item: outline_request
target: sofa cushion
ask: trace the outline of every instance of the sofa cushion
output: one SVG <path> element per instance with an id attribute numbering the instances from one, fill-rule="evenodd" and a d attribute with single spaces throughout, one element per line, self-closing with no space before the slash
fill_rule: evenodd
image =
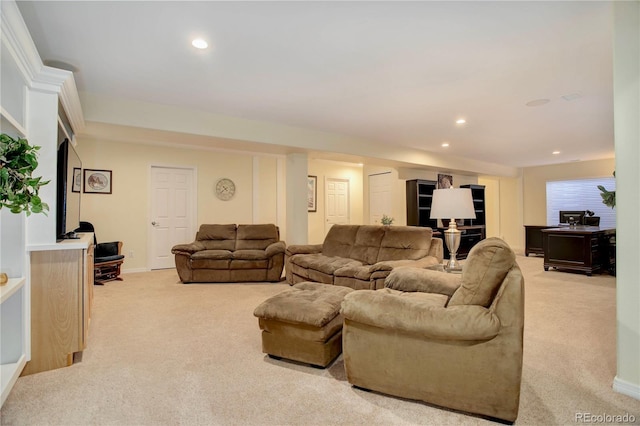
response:
<path id="1" fill-rule="evenodd" d="M 329 257 L 322 254 L 310 254 L 306 255 L 296 255 L 290 260 L 294 264 L 304 268 L 321 272 L 326 274 L 333 275 L 336 270 L 348 265 L 355 266 L 362 265 L 362 263 L 353 259 L 338 257 Z"/>
<path id="2" fill-rule="evenodd" d="M 512 249 L 501 239 L 493 237 L 481 241 L 472 248 L 463 264 L 462 277 L 462 284 L 452 296 L 448 306 L 463 305 L 480 305 L 486 307 L 490 306 L 501 284 L 509 271 L 515 265 L 515 255 Z"/>
<path id="3" fill-rule="evenodd" d="M 337 277 L 343 277 L 356 278 L 360 280 L 369 280 L 371 276 L 371 271 L 370 266 L 366 265 L 355 265 L 351 265 L 343 266 L 335 271 L 334 275 Z"/>
<path id="4" fill-rule="evenodd" d="M 230 269 L 238 270 L 241 269 L 259 269 L 263 270 L 269 267 L 269 259 L 256 259 L 252 260 L 236 259 L 232 259 L 230 263 Z"/>
<path id="5" fill-rule="evenodd" d="M 220 225 L 214 224 L 202 224 L 196 235 L 196 241 L 200 241 L 207 250 L 234 250 L 236 247 L 236 224 L 230 224 Z"/>
<path id="6" fill-rule="evenodd" d="M 278 229 L 274 224 L 258 224 L 256 225 L 238 225 L 237 230 L 237 239 L 235 247 L 236 250 L 263 250 L 280 239 Z"/>
<path id="7" fill-rule="evenodd" d="M 250 260 L 261 260 L 268 259 L 268 257 L 265 250 L 237 250 L 232 253 L 233 259 Z"/>
<path id="8" fill-rule="evenodd" d="M 355 241 L 357 232 L 360 227 L 359 225 L 344 225 L 334 224 L 328 232 L 323 243 L 322 253 L 328 257 L 338 257 L 349 258 L 351 250 Z"/>
<path id="9" fill-rule="evenodd" d="M 226 250 L 202 250 L 191 255 L 191 267 L 194 269 L 228 269 L 232 258 L 233 258 L 233 252 Z"/>
<path id="10" fill-rule="evenodd" d="M 433 232 L 431 228 L 425 227 L 398 227 L 390 226 L 386 227 L 384 235 L 380 244 L 380 249 L 378 253 L 377 262 L 383 261 L 408 259 L 413 260 L 421 259 L 429 254 Z"/>
<path id="11" fill-rule="evenodd" d="M 355 241 L 349 257 L 361 261 L 362 263 L 370 265 L 376 263 L 382 239 L 385 232 L 385 227 L 373 225 L 361 225 L 357 231 Z"/>

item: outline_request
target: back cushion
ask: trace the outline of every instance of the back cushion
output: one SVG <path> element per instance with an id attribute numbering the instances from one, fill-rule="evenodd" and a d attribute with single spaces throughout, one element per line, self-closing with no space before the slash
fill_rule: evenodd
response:
<path id="1" fill-rule="evenodd" d="M 382 239 L 385 233 L 385 228 L 387 227 L 372 225 L 362 225 L 358 230 L 354 245 L 351 251 L 350 258 L 357 260 L 369 265 L 376 263 Z"/>
<path id="2" fill-rule="evenodd" d="M 202 242 L 206 249 L 211 250 L 235 250 L 236 238 L 236 225 L 234 224 L 219 225 L 215 224 L 202 224 L 196 236 L 196 240 Z"/>
<path id="3" fill-rule="evenodd" d="M 278 228 L 273 224 L 258 224 L 256 225 L 238 225 L 237 232 L 236 250 L 264 250 L 271 244 L 276 243 L 279 239 L 279 235 Z"/>
<path id="4" fill-rule="evenodd" d="M 433 232 L 431 228 L 424 227 L 394 226 L 390 226 L 385 228 L 385 233 L 382 239 L 378 256 L 377 261 L 400 260 L 406 259 L 413 260 L 420 259 L 428 255 L 430 249 L 432 236 Z"/>
<path id="5" fill-rule="evenodd" d="M 361 225 L 344 225 L 334 224 L 330 229 L 325 238 L 322 251 L 323 255 L 330 257 L 339 257 L 350 258 L 350 254 L 356 238 L 356 234 Z"/>
<path id="6" fill-rule="evenodd" d="M 480 305 L 486 307 L 490 306 L 501 285 L 510 269 L 515 265 L 515 253 L 504 241 L 498 238 L 488 238 L 480 242 L 473 247 L 463 265 L 461 285 L 452 296 L 448 306 L 463 305 Z"/>

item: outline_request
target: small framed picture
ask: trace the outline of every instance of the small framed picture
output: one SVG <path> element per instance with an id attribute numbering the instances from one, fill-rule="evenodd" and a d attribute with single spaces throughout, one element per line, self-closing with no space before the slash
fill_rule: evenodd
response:
<path id="1" fill-rule="evenodd" d="M 307 188 L 308 192 L 307 196 L 308 212 L 317 212 L 317 176 L 308 176 Z"/>
<path id="2" fill-rule="evenodd" d="M 84 193 L 112 194 L 112 170 L 106 170 L 84 169 Z"/>
<path id="3" fill-rule="evenodd" d="M 79 193 L 81 192 L 82 184 L 82 169 L 80 168 L 73 168 L 72 192 Z"/>
<path id="4" fill-rule="evenodd" d="M 453 187 L 453 176 L 448 174 L 438 174 L 438 184 L 437 182 L 438 189 L 447 189 Z"/>

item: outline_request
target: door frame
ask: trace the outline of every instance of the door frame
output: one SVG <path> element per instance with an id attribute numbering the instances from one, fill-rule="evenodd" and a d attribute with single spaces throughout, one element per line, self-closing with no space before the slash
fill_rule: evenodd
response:
<path id="1" fill-rule="evenodd" d="M 189 218 L 191 234 L 195 237 L 195 233 L 197 228 L 197 203 L 198 199 L 197 192 L 198 187 L 197 180 L 198 175 L 196 166 L 184 165 L 176 165 L 160 163 L 150 163 L 148 168 L 147 213 L 146 227 L 147 231 L 147 261 L 146 270 L 151 272 L 153 260 L 153 251 L 151 233 L 153 232 L 151 222 L 153 221 L 152 214 L 153 208 L 152 191 L 153 187 L 152 176 L 152 170 L 155 168 L 165 168 L 172 169 L 191 170 L 193 174 L 192 187 L 192 197 L 189 209 Z"/>

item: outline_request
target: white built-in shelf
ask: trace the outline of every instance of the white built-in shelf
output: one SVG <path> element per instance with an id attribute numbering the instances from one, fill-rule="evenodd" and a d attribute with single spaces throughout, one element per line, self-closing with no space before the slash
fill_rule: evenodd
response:
<path id="1" fill-rule="evenodd" d="M 17 362 L 9 363 L 0 365 L 1 396 L 0 403 L 1 407 L 4 403 L 14 385 L 26 365 L 26 355 L 23 353 Z"/>
<path id="2" fill-rule="evenodd" d="M 10 278 L 8 282 L 4 285 L 0 287 L 0 303 L 3 303 L 17 291 L 24 286 L 25 278 Z"/>
<path id="3" fill-rule="evenodd" d="M 15 137 L 16 136 L 26 137 L 27 135 L 26 129 L 24 128 L 22 124 L 17 121 L 11 114 L 6 111 L 4 107 L 0 107 L 0 116 L 1 120 L 0 125 L 2 133 L 5 133 Z"/>

